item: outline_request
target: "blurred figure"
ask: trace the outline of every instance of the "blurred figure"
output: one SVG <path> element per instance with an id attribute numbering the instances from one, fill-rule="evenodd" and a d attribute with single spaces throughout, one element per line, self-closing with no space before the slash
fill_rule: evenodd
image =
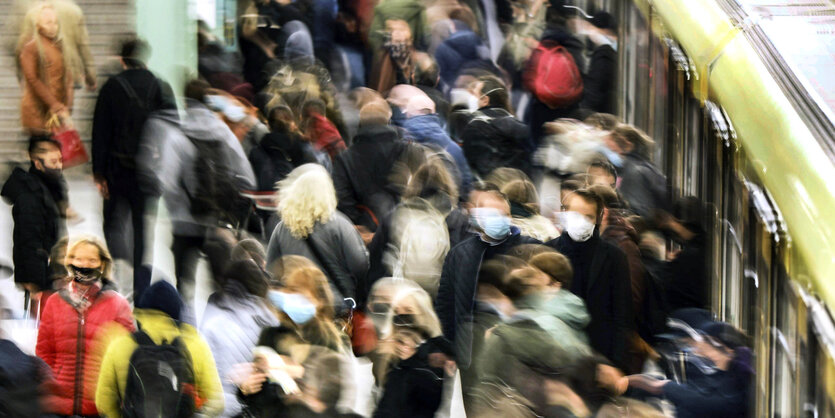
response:
<path id="1" fill-rule="evenodd" d="M 95 398 L 99 367 L 101 363 L 99 338 L 105 338 L 105 328 L 113 322 L 132 332 L 135 328 L 129 304 L 113 287 L 110 277 L 112 260 L 106 248 L 97 238 L 83 237 L 73 241 L 67 250 L 66 265 L 70 274 L 68 286 L 48 298 L 42 315 L 37 338 L 36 353 L 51 369 L 56 379 L 55 400 L 48 408 L 49 412 L 64 415 L 94 416 L 98 414 Z"/>
<path id="2" fill-rule="evenodd" d="M 443 94 L 439 89 L 440 76 L 439 67 L 435 59 L 429 54 L 422 52 L 417 52 L 413 54 L 414 60 L 414 70 L 412 76 L 411 84 L 422 90 L 434 103 L 437 114 L 445 126 L 450 110 L 450 105 Z"/>
<path id="3" fill-rule="evenodd" d="M 571 285 L 573 271 L 567 258 L 561 254 L 549 251 L 538 254 L 527 260 L 531 267 L 510 272 L 507 285 L 507 291 L 512 297 L 514 304 L 518 310 L 517 314 L 531 319 L 554 339 L 563 350 L 568 358 L 575 360 L 592 353 L 585 329 L 589 323 L 590 317 L 583 301 L 568 290 Z"/>
<path id="4" fill-rule="evenodd" d="M 579 105 L 581 109 L 611 114 L 615 113 L 615 99 L 617 76 L 617 65 L 618 31 L 616 19 L 609 13 L 601 11 L 594 14 L 582 27 L 579 34 L 585 37 L 591 45 L 592 50 L 587 69 L 583 78 L 583 97 Z"/>
<path id="5" fill-rule="evenodd" d="M 460 20 L 453 20 L 454 30 L 437 48 L 434 55 L 439 67 L 443 91 L 449 91 L 455 87 L 456 80 L 464 71 L 477 69 L 492 74 L 500 73 L 492 62 L 489 49 L 482 38 L 466 23 Z"/>
<path id="6" fill-rule="evenodd" d="M 65 60 L 61 42 L 58 16 L 54 7 L 46 3 L 41 3 L 31 8 L 26 14 L 24 27 L 36 28 L 29 35 L 23 34 L 18 51 L 18 60 L 23 77 L 23 93 L 21 101 L 21 124 L 27 133 L 40 135 L 48 133 L 55 129 L 72 126 L 70 113 L 73 103 L 73 70 Z"/>
<path id="7" fill-rule="evenodd" d="M 393 351 L 398 361 L 393 366 L 386 377 L 382 396 L 373 417 L 434 417 L 441 404 L 445 380 L 447 375 L 444 368 L 448 359 L 452 357 L 450 344 L 442 337 L 431 338 L 427 331 L 418 325 L 410 322 L 409 315 L 396 315 L 393 331 L 389 338 L 393 347 Z"/>
<path id="8" fill-rule="evenodd" d="M 240 191 L 255 188 L 254 174 L 239 142 L 231 131 L 205 104 L 208 84 L 201 81 L 191 81 L 185 87 L 186 103 L 185 116 L 181 122 L 177 111 L 169 110 L 156 113 L 149 119 L 143 134 L 143 143 L 137 158 L 140 189 L 162 195 L 172 222 L 173 241 L 172 245 L 178 289 L 188 307 L 194 303 L 194 281 L 197 265 L 201 252 L 205 252 L 208 239 L 219 228 L 231 225 L 235 228 L 241 221 L 243 214 L 249 210 L 249 202 L 239 197 Z"/>
<path id="9" fill-rule="evenodd" d="M 540 215 L 539 206 L 539 198 L 536 188 L 527 175 L 519 170 L 510 168 L 498 168 L 489 175 L 487 181 L 499 185 L 501 191 L 507 196 L 511 208 L 512 224 L 520 229 L 522 234 L 543 242 L 549 241 L 559 236 L 559 233 L 550 220 Z"/>
<path id="10" fill-rule="evenodd" d="M 472 177 L 468 163 L 460 146 L 453 142 L 442 126 L 441 121 L 435 111 L 435 103 L 426 95 L 419 91 L 411 95 L 403 108 L 399 109 L 404 115 L 406 119 L 399 123 L 417 142 L 435 151 L 441 151 L 449 155 L 455 165 L 454 175 L 457 181 L 459 193 L 463 196 L 467 196 L 471 187 Z"/>
<path id="11" fill-rule="evenodd" d="M 287 106 L 278 106 L 271 110 L 269 116 L 270 132 L 266 134 L 259 144 L 251 150 L 248 156 L 257 180 L 258 191 L 271 191 L 275 190 L 276 183 L 286 178 L 292 170 L 304 164 L 318 162 L 313 147 L 306 141 L 297 130 L 292 112 Z"/>
<path id="12" fill-rule="evenodd" d="M 47 409 L 50 393 L 50 387 L 54 382 L 49 367 L 39 358 L 35 356 L 29 356 L 19 349 L 11 338 L 0 325 L 0 373 L 2 377 L 0 381 L 0 415 L 11 417 L 42 417 Z M 0 296 L 0 321 L 9 320 L 8 309 L 5 299 Z"/>
<path id="13" fill-rule="evenodd" d="M 560 237 L 547 244 L 568 257 L 574 270 L 574 276 L 570 290 L 585 301 L 591 317 L 588 333 L 592 348 L 609 358 L 616 366 L 625 370 L 629 370 L 628 348 L 635 328 L 632 307 L 628 264 L 625 256 L 621 250 L 600 238 L 599 225 L 602 219 L 604 206 L 601 198 L 592 191 L 581 189 L 568 194 L 563 202 L 566 211 L 562 214 L 564 231 Z"/>
<path id="14" fill-rule="evenodd" d="M 270 265 L 282 256 L 293 255 L 300 255 L 312 260 L 324 271 L 341 310 L 343 299 L 356 298 L 357 288 L 362 288 L 364 279 L 368 269 L 368 254 L 359 234 L 346 216 L 336 210 L 337 204 L 333 183 L 324 168 L 315 164 L 306 164 L 292 171 L 289 176 L 278 184 L 279 201 L 278 210 L 281 220 L 272 233 L 267 250 L 267 264 Z"/>
<path id="15" fill-rule="evenodd" d="M 654 143 L 645 133 L 630 125 L 620 125 L 605 138 L 607 147 L 612 151 L 620 155 L 623 161 L 620 173 L 621 179 L 619 190 L 633 211 L 640 216 L 647 218 L 652 216 L 655 209 L 667 209 L 667 189 L 666 180 L 662 173 L 652 164 L 652 155 Z"/>
<path id="16" fill-rule="evenodd" d="M 338 155 L 334 163 L 333 182 L 338 196 L 338 209 L 350 219 L 354 225 L 362 226 L 373 232 L 377 226 L 378 220 L 391 211 L 399 200 L 402 193 L 390 179 L 396 163 L 402 159 L 409 145 L 401 140 L 396 129 L 388 125 L 393 113 L 387 102 L 374 100 L 361 106 L 359 129 L 350 146 L 346 151 Z"/>
<path id="17" fill-rule="evenodd" d="M 101 369 L 96 392 L 96 405 L 102 414 L 109 417 L 117 417 L 125 415 L 162 416 L 191 416 L 197 413 L 208 416 L 215 416 L 223 410 L 223 393 L 210 346 L 205 341 L 192 326 L 181 322 L 185 307 L 175 288 L 164 279 L 150 286 L 136 305 L 136 317 L 139 329 L 135 333 L 118 338 L 109 345 L 101 363 Z M 166 375 L 162 365 L 168 366 Z"/>
<path id="18" fill-rule="evenodd" d="M 444 335 L 455 346 L 455 355 L 458 366 L 461 370 L 462 384 L 466 408 L 470 404 L 469 391 L 478 383 L 475 367 L 473 367 L 473 345 L 474 335 L 472 322 L 480 272 L 483 262 L 506 253 L 516 245 L 537 242 L 532 239 L 521 235 L 518 229 L 511 226 L 510 207 L 504 195 L 494 185 L 478 185 L 471 195 L 470 217 L 473 228 L 478 235 L 468 238 L 452 249 L 445 260 L 435 303 L 436 311 L 441 322 Z"/>
<path id="19" fill-rule="evenodd" d="M 680 382 L 658 379 L 643 375 L 628 376 L 630 387 L 640 389 L 655 395 L 662 395 L 676 407 L 676 416 L 685 418 L 709 416 L 718 417 L 740 417 L 749 415 L 750 394 L 754 372 L 753 357 L 751 350 L 747 345 L 745 335 L 726 323 L 709 321 L 698 326 L 700 338 L 689 340 L 689 350 L 693 356 L 701 358 L 709 367 L 688 369 L 686 381 Z"/>
<path id="20" fill-rule="evenodd" d="M 671 260 L 665 264 L 661 274 L 670 311 L 689 307 L 706 308 L 710 305 L 709 280 L 709 273 L 707 259 L 707 241 L 705 223 L 705 208 L 698 198 L 691 196 L 682 198 L 676 202 L 673 208 L 673 215 L 662 215 L 659 225 L 660 229 L 681 245 L 680 251 L 670 256 Z"/>
<path id="21" fill-rule="evenodd" d="M 617 186 L 617 172 L 614 166 L 609 162 L 601 160 L 596 160 L 591 163 L 587 169 L 587 173 L 589 176 L 589 182 L 588 186 L 596 186 L 598 185 L 610 188 L 613 192 Z"/>
<path id="22" fill-rule="evenodd" d="M 33 295 L 41 291 L 53 289 L 52 278 L 49 273 L 50 253 L 60 238 L 66 234 L 66 226 L 62 214 L 62 208 L 66 208 L 68 198 L 62 171 L 61 145 L 49 136 L 34 136 L 29 139 L 28 151 L 31 164 L 29 170 L 25 171 L 19 167 L 15 168 L 0 193 L 4 200 L 13 206 L 12 215 L 14 221 L 13 240 L 13 259 L 15 270 L 15 282 Z"/>
<path id="23" fill-rule="evenodd" d="M 138 186 L 137 173 L 137 159 L 143 126 L 151 113 L 163 109 L 177 109 L 167 84 L 158 79 L 145 67 L 150 48 L 144 40 L 132 38 L 121 43 L 120 60 L 123 71 L 109 79 L 100 90 L 93 117 L 92 144 L 91 148 L 94 178 L 103 200 L 103 227 L 108 245 L 115 259 L 123 259 L 132 262 L 134 272 L 133 276 L 132 293 L 125 289 L 126 294 L 137 300 L 141 297 L 141 292 L 151 283 L 139 283 L 137 271 L 143 262 L 146 241 L 145 226 L 146 204 L 153 207 L 157 196 L 144 193 Z"/>
<path id="24" fill-rule="evenodd" d="M 242 413 L 242 408 L 236 396 L 237 389 L 230 375 L 235 365 L 249 361 L 251 354 L 264 327 L 275 327 L 279 325 L 279 321 L 267 306 L 268 276 L 264 271 L 265 265 L 260 264 L 248 255 L 240 255 L 241 259 L 232 261 L 228 267 L 220 290 L 211 296 L 203 314 L 200 330 L 213 354 L 224 392 L 224 410 L 222 416 L 232 417 Z M 238 253 L 243 251 L 240 243 L 235 247 Z M 265 262 L 262 248 L 261 263 Z M 252 241 L 253 245 L 259 245 L 256 241 Z"/>
<path id="25" fill-rule="evenodd" d="M 338 154 L 346 149 L 345 143 L 335 125 L 325 117 L 326 109 L 324 102 L 318 99 L 313 99 L 304 103 L 302 110 L 302 127 L 308 139 L 318 151 L 325 151 L 332 161 Z"/>
<path id="26" fill-rule="evenodd" d="M 95 91 L 97 85 L 95 64 L 89 46 L 89 37 L 82 10 L 73 0 L 17 0 L 15 4 L 20 16 L 33 8 L 45 3 L 55 10 L 59 28 L 59 35 L 65 68 L 69 69 L 77 80 L 82 78 L 88 90 Z M 24 20 L 21 27 L 15 54 L 17 56 L 25 44 L 31 40 L 38 31 L 36 22 L 29 20 Z"/>
<path id="27" fill-rule="evenodd" d="M 369 246 L 370 260 L 371 264 L 368 276 L 368 285 L 373 286 L 376 281 L 382 278 L 391 276 L 413 280 L 418 283 L 431 295 L 436 295 L 444 258 L 452 247 L 470 235 L 468 219 L 456 206 L 458 199 L 456 187 L 450 174 L 441 158 L 431 156 L 414 174 L 409 181 L 403 196 L 403 201 L 387 216 L 383 218 Z"/>
<path id="28" fill-rule="evenodd" d="M 475 174 L 480 178 L 484 178 L 495 169 L 501 167 L 509 167 L 516 168 L 526 173 L 530 171 L 531 157 L 536 148 L 530 138 L 526 125 L 514 117 L 510 110 L 509 93 L 504 83 L 496 76 L 482 76 L 475 85 L 475 94 L 478 99 L 478 111 L 473 114 L 473 118 L 466 126 L 461 134 L 464 152 Z"/>
<path id="29" fill-rule="evenodd" d="M 379 49 L 372 51 L 375 56 L 375 64 L 373 64 L 369 86 L 379 92 L 385 94 L 395 85 L 408 83 L 412 80 L 414 69 L 414 60 L 415 48 L 412 30 L 407 21 L 398 18 L 386 19 L 383 37 L 383 43 Z M 409 0 L 394 0 L 394 2 L 406 3 L 409 8 L 418 2 Z M 383 3 L 388 7 L 390 1 Z M 422 13 L 422 7 L 418 12 Z M 375 22 L 378 16 L 375 15 Z"/>

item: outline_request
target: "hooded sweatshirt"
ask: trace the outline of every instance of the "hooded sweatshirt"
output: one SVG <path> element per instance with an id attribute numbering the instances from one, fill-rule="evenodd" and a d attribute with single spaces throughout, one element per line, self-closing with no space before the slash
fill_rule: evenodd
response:
<path id="1" fill-rule="evenodd" d="M 529 318 L 554 338 L 572 359 L 577 360 L 592 353 L 585 330 L 590 321 L 590 317 L 584 303 L 580 298 L 565 289 L 555 293 L 549 293 L 543 292 L 527 295 L 522 298 L 515 303 L 519 310 L 516 315 Z"/>
<path id="2" fill-rule="evenodd" d="M 144 130 L 142 144 L 137 160 L 140 188 L 161 193 L 171 218 L 174 234 L 182 236 L 202 236 L 206 227 L 214 222 L 209 219 L 195 219 L 191 212 L 191 205 L 188 197 L 189 193 L 197 188 L 198 180 L 193 168 L 199 152 L 188 137 L 209 141 L 222 141 L 228 145 L 227 161 L 234 176 L 233 180 L 240 190 L 252 190 L 255 186 L 255 176 L 240 143 L 227 125 L 202 103 L 188 98 L 185 115 L 181 122 L 177 111 L 169 110 L 158 112 L 149 119 Z"/>

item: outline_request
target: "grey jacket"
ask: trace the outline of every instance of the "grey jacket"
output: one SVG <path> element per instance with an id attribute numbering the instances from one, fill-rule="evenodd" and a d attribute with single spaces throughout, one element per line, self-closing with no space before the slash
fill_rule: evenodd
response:
<path id="1" fill-rule="evenodd" d="M 338 262 L 344 271 L 349 272 L 355 280 L 364 280 L 369 266 L 368 253 L 361 237 L 350 220 L 340 212 L 335 212 L 332 219 L 325 224 L 317 223 L 307 240 L 295 238 L 282 222 L 277 225 L 270 239 L 267 250 L 267 261 L 268 265 L 282 256 L 287 255 L 297 255 L 306 257 L 317 264 L 327 276 L 328 272 L 323 262 L 318 259 L 310 248 L 308 241 L 312 240 L 323 257 L 332 257 L 327 262 L 334 263 Z M 362 283 L 335 283 L 339 278 L 329 277 L 330 283 L 336 290 L 343 289 L 337 297 L 336 293 L 334 298 L 347 297 L 355 297 L 356 288 L 361 288 Z"/>
<path id="2" fill-rule="evenodd" d="M 211 296 L 205 310 L 199 330 L 206 340 L 211 349 L 222 384 L 224 395 L 224 408 L 223 417 L 231 417 L 242 413 L 242 408 L 236 396 L 237 388 L 229 376 L 235 365 L 250 362 L 253 356 L 252 351 L 256 344 L 263 328 L 279 326 L 279 321 L 260 298 L 248 294 L 238 282 L 230 281 L 222 294 L 216 293 Z"/>
<path id="3" fill-rule="evenodd" d="M 210 141 L 224 141 L 229 147 L 228 160 L 234 173 L 236 185 L 242 190 L 250 190 L 255 188 L 255 176 L 239 142 L 228 126 L 203 104 L 195 100 L 187 99 L 185 114 L 182 120 L 176 110 L 159 111 L 151 116 L 144 127 L 142 140 L 137 158 L 138 166 L 137 173 L 141 189 L 150 194 L 163 196 L 172 224 L 174 235 L 199 236 L 204 235 L 205 227 L 214 223 L 212 219 L 195 219 L 191 212 L 190 203 L 187 192 L 196 189 L 198 183 L 193 168 L 197 152 L 189 137 Z"/>

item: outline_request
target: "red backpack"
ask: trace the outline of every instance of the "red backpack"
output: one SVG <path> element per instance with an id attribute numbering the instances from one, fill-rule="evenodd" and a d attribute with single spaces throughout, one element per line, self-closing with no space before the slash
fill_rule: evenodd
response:
<path id="1" fill-rule="evenodd" d="M 537 99 L 553 109 L 567 107 L 576 103 L 581 99 L 583 90 L 583 82 L 581 74 L 572 56 L 564 47 L 553 41 L 546 40 L 541 42 L 531 55 L 523 76 L 524 85 Z"/>

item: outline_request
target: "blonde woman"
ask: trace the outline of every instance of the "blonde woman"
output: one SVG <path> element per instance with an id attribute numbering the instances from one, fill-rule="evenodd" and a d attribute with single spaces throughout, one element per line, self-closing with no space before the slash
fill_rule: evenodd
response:
<path id="1" fill-rule="evenodd" d="M 31 134 L 47 134 L 51 129 L 46 125 L 50 118 L 57 117 L 62 125 L 71 125 L 70 111 L 73 101 L 73 83 L 72 70 L 65 61 L 57 13 L 51 5 L 41 4 L 31 9 L 26 15 L 26 23 L 37 29 L 20 48 L 18 58 L 23 80 L 23 93 L 21 101 L 21 122 L 25 131 Z"/>
<path id="2" fill-rule="evenodd" d="M 364 291 L 363 282 L 356 282 L 365 278 L 368 267 L 368 255 L 360 235 L 348 218 L 336 210 L 337 202 L 336 193 L 330 176 L 324 168 L 317 164 L 305 164 L 292 171 L 285 179 L 278 183 L 278 211 L 281 221 L 272 233 L 267 250 L 267 264 L 270 265 L 281 256 L 292 255 L 300 255 L 313 261 L 324 273 L 334 291 L 334 297 L 337 302 L 343 299 L 354 298 L 357 291 Z"/>
<path id="3" fill-rule="evenodd" d="M 96 384 L 100 362 L 101 346 L 99 338 L 104 336 L 107 325 L 115 323 L 131 332 L 135 329 L 129 304 L 126 299 L 114 290 L 110 279 L 112 258 L 101 240 L 93 237 L 83 237 L 73 241 L 68 247 L 65 262 L 69 274 L 67 286 L 48 298 L 43 312 L 38 334 L 36 353 L 52 370 L 56 381 L 55 398 L 48 408 L 49 412 L 61 415 L 89 416 L 98 414 L 95 403 Z"/>

